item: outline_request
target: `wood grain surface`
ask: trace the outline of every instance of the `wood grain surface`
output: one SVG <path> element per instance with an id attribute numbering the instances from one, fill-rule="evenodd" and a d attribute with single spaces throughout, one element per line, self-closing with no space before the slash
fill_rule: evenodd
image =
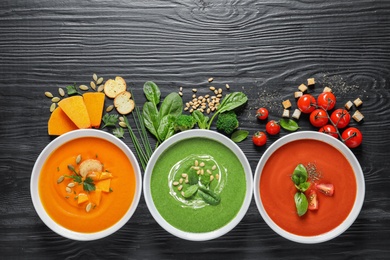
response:
<path id="1" fill-rule="evenodd" d="M 289 259 L 387 259 L 390 253 L 390 159 L 390 1 L 378 0 L 339 1 L 253 0 L 200 0 L 168 1 L 92 0 L 83 1 L 69 0 L 2 0 L 0 9 L 0 259 Z M 248 104 L 239 116 L 241 127 L 253 133 L 257 130 L 264 130 L 265 124 L 255 119 L 255 111 L 260 105 L 270 108 L 270 119 L 279 119 L 282 111 L 281 101 L 288 98 L 293 100 L 293 90 L 311 76 L 317 79 L 316 94 L 326 86 L 332 87 L 340 104 L 359 97 L 364 101 L 361 111 L 365 116 L 364 123 L 357 124 L 364 137 L 363 145 L 353 150 L 362 167 L 366 183 L 366 196 L 362 211 L 352 226 L 340 236 L 328 242 L 312 245 L 299 244 L 284 239 L 271 230 L 262 219 L 253 200 L 247 213 L 239 225 L 223 237 L 205 242 L 191 242 L 174 237 L 161 228 L 151 216 L 142 197 L 135 214 L 125 226 L 111 236 L 93 242 L 79 242 L 60 237 L 45 226 L 35 211 L 30 197 L 30 177 L 34 163 L 42 149 L 53 139 L 47 135 L 50 100 L 43 95 L 45 91 L 56 92 L 58 88 L 73 84 L 90 84 L 93 72 L 107 79 L 119 75 L 125 78 L 140 103 L 145 101 L 142 91 L 143 82 L 153 80 L 161 88 L 163 97 L 183 86 L 183 100 L 191 99 L 193 87 L 206 94 L 210 85 L 206 79 L 214 77 L 213 86 L 223 87 L 228 83 L 233 91 L 242 91 L 249 96 Z M 266 147 L 255 148 L 249 138 L 239 145 L 247 156 L 253 171 L 266 148 L 281 136 L 289 134 L 283 130 L 279 136 L 270 138 Z M 304 116 L 299 123 L 302 130 L 314 130 Z M 128 137 L 123 140 L 134 152 L 134 147 Z"/>

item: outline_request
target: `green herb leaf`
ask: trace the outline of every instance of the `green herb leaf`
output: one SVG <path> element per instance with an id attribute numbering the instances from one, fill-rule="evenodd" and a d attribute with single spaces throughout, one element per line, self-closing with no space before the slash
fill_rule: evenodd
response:
<path id="1" fill-rule="evenodd" d="M 118 121 L 119 115 L 115 114 L 108 114 L 106 113 L 102 118 L 102 120 L 104 124 L 102 127 L 103 128 L 107 127 L 114 126 L 116 125 Z"/>
<path id="2" fill-rule="evenodd" d="M 203 174 L 205 175 L 200 175 L 200 181 L 203 186 L 208 188 L 210 184 L 210 175 L 208 174 Z"/>
<path id="3" fill-rule="evenodd" d="M 299 127 L 296 121 L 295 121 L 291 119 L 282 118 L 281 120 L 280 118 L 280 123 L 279 121 L 281 127 L 286 130 L 291 131 L 295 131 L 299 129 Z"/>
<path id="4" fill-rule="evenodd" d="M 175 133 L 174 130 L 174 123 L 175 117 L 169 114 L 161 118 L 157 132 L 158 136 L 161 141 L 161 142 L 167 139 Z"/>
<path id="5" fill-rule="evenodd" d="M 246 139 L 249 134 L 249 131 L 241 130 L 236 130 L 231 136 L 232 141 L 238 143 Z"/>
<path id="6" fill-rule="evenodd" d="M 176 117 L 182 114 L 183 108 L 183 103 L 182 99 L 178 93 L 174 92 L 171 93 L 167 95 L 163 101 L 160 107 L 159 113 L 159 117 L 162 118 L 168 115 L 170 115 L 174 117 Z"/>
<path id="7" fill-rule="evenodd" d="M 143 87 L 143 89 L 144 93 L 148 101 L 152 102 L 156 107 L 158 103 L 159 105 L 161 94 L 160 90 L 158 87 L 155 83 L 151 81 L 146 81 Z"/>
<path id="8" fill-rule="evenodd" d="M 309 189 L 309 188 L 311 184 L 310 182 L 304 182 L 302 183 L 298 184 L 300 185 L 295 185 L 298 190 L 302 192 L 304 192 Z"/>
<path id="9" fill-rule="evenodd" d="M 212 191 L 201 186 L 199 186 L 198 193 L 198 194 L 202 199 L 204 201 L 209 204 L 214 206 L 219 204 L 221 200 L 220 195 Z"/>
<path id="10" fill-rule="evenodd" d="M 75 84 L 73 85 L 66 86 L 66 88 L 68 96 L 77 95 L 75 94 L 82 95 L 79 91 L 78 93 L 78 91 Z"/>
<path id="11" fill-rule="evenodd" d="M 292 174 L 291 178 L 295 185 L 299 186 L 302 183 L 306 182 L 308 177 L 306 168 L 305 167 L 303 164 L 298 164 L 294 170 L 293 174 Z"/>
<path id="12" fill-rule="evenodd" d="M 194 185 L 198 183 L 198 176 L 196 172 L 197 171 L 191 168 L 188 172 L 188 180 L 190 185 Z"/>
<path id="13" fill-rule="evenodd" d="M 217 108 L 217 110 L 220 114 L 221 113 L 232 110 L 246 103 L 248 99 L 246 95 L 242 92 L 234 92 L 229 94 L 225 97 Z"/>
<path id="14" fill-rule="evenodd" d="M 198 190 L 198 185 L 193 185 L 189 187 L 184 191 L 183 197 L 187 199 L 195 195 L 195 194 Z"/>
<path id="15" fill-rule="evenodd" d="M 156 137 L 158 141 L 160 141 L 157 132 L 158 127 L 159 123 L 159 118 L 157 109 L 155 105 L 151 102 L 145 102 L 143 108 L 143 112 L 142 110 L 144 123 L 144 124 L 147 130 L 148 129 L 150 133 Z"/>
<path id="16" fill-rule="evenodd" d="M 64 177 L 70 178 L 75 182 L 79 183 L 80 185 L 82 182 L 82 177 L 78 175 L 64 175 Z"/>
<path id="17" fill-rule="evenodd" d="M 192 113 L 192 115 L 195 119 L 197 123 L 199 128 L 202 129 L 207 129 L 207 123 L 210 117 L 206 116 L 198 110 L 194 110 Z"/>
<path id="18" fill-rule="evenodd" d="M 114 129 L 113 132 L 114 135 L 119 138 L 124 138 L 124 131 L 122 127 L 118 127 Z"/>
<path id="19" fill-rule="evenodd" d="M 88 177 L 84 180 L 83 185 L 83 189 L 86 191 L 94 191 L 96 189 L 95 186 L 95 185 L 92 178 Z"/>
<path id="20" fill-rule="evenodd" d="M 302 216 L 307 212 L 308 206 L 308 201 L 306 195 L 302 192 L 297 192 L 294 196 L 294 198 L 296 206 L 298 216 Z"/>

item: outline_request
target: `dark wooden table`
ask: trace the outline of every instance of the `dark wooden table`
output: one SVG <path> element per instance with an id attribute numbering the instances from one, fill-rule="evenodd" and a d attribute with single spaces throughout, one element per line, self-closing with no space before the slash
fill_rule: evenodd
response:
<path id="1" fill-rule="evenodd" d="M 0 9 L 0 242 L 0 259 L 256 259 L 323 259 L 384 259 L 390 256 L 390 162 L 389 157 L 390 137 L 390 0 L 327 1 L 248 0 L 238 1 L 167 1 L 93 0 L 89 1 L 27 0 L 21 1 L 2 1 Z M 265 124 L 255 120 L 255 110 L 263 105 L 270 109 L 270 119 L 279 119 L 282 111 L 281 101 L 288 98 L 294 100 L 293 93 L 298 85 L 313 77 L 318 81 L 313 92 L 318 94 L 326 85 L 333 89 L 341 106 L 347 101 L 359 97 L 364 101 L 360 111 L 365 115 L 364 123 L 351 122 L 363 132 L 364 140 L 360 147 L 353 150 L 362 167 L 366 182 L 366 196 L 362 211 L 353 225 L 342 235 L 328 242 L 314 245 L 308 245 L 291 242 L 277 235 L 263 221 L 253 201 L 245 217 L 238 226 L 225 236 L 208 242 L 191 242 L 174 237 L 161 228 L 150 215 L 143 197 L 131 220 L 115 234 L 100 240 L 89 242 L 72 241 L 59 236 L 46 227 L 35 212 L 30 195 L 30 177 L 33 166 L 40 152 L 53 139 L 47 135 L 50 100 L 43 95 L 46 90 L 56 93 L 57 89 L 75 83 L 88 85 L 94 72 L 106 79 L 119 75 L 125 78 L 140 103 L 145 100 L 142 91 L 143 82 L 150 80 L 156 82 L 164 95 L 183 87 L 183 100 L 190 100 L 193 87 L 206 94 L 210 85 L 206 79 L 214 77 L 213 86 L 222 87 L 229 83 L 231 91 L 244 91 L 250 99 L 240 116 L 241 128 L 249 131 L 264 130 Z M 259 159 L 270 144 L 288 132 L 282 131 L 279 136 L 269 139 L 266 147 L 256 149 L 249 138 L 239 145 L 247 156 L 254 172 Z M 315 130 L 308 122 L 307 117 L 302 117 L 299 123 L 302 130 Z M 129 137 L 123 140 L 134 150 Z"/>

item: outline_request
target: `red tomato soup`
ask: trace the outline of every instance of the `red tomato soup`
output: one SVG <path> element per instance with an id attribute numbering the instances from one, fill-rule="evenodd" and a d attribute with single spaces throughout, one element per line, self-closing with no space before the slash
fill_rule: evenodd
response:
<path id="1" fill-rule="evenodd" d="M 90 137 L 76 139 L 66 143 L 54 151 L 48 157 L 40 173 L 39 186 L 39 192 L 40 198 L 45 209 L 52 219 L 60 225 L 68 229 L 78 232 L 88 233 L 101 231 L 110 227 L 116 223 L 126 214 L 132 203 L 135 195 L 136 185 L 136 178 L 133 167 L 125 153 L 113 144 L 103 139 Z M 85 176 L 92 180 L 96 187 L 94 191 L 87 191 L 83 188 L 83 184 L 78 183 L 68 176 L 76 175 L 67 166 L 72 165 L 76 172 L 81 172 L 82 163 L 86 161 L 90 163 L 90 169 L 97 161 L 101 163 L 102 169 L 96 170 L 96 167 Z M 87 210 L 87 205 L 91 202 L 91 208 Z M 79 163 L 77 157 L 80 155 L 82 158 Z"/>
<path id="2" fill-rule="evenodd" d="M 303 236 L 313 236 L 322 234 L 330 231 L 335 228 L 345 220 L 352 209 L 356 197 L 357 187 L 355 175 L 351 166 L 345 157 L 340 151 L 324 142 L 315 140 L 299 140 L 288 143 L 275 151 L 270 157 L 266 163 L 261 174 L 260 185 L 260 196 L 265 209 L 270 218 L 281 228 L 293 234 Z M 318 210 L 308 210 L 305 215 L 299 217 L 296 211 L 294 196 L 297 190 L 292 181 L 291 176 L 296 166 L 299 164 L 307 165 L 309 163 L 315 163 L 318 171 L 322 173 L 322 176 L 318 183 L 333 183 L 335 191 L 332 197 L 326 196 L 317 191 L 317 194 L 319 206 Z"/>

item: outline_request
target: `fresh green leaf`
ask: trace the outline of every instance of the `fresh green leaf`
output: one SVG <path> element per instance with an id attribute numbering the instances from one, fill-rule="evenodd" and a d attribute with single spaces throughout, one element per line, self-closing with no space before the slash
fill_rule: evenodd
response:
<path id="1" fill-rule="evenodd" d="M 161 94 L 160 90 L 158 87 L 155 83 L 151 81 L 146 81 L 143 87 L 143 89 L 144 93 L 148 101 L 152 102 L 157 108 L 158 103 L 159 105 Z"/>
<path id="2" fill-rule="evenodd" d="M 300 185 L 295 185 L 298 190 L 302 192 L 304 192 L 309 189 L 309 188 L 311 184 L 310 182 L 304 182 L 302 183 L 298 184 Z"/>
<path id="3" fill-rule="evenodd" d="M 114 135 L 119 138 L 124 138 L 124 131 L 122 127 L 118 127 L 114 129 L 113 132 Z"/>
<path id="4" fill-rule="evenodd" d="M 279 121 L 281 127 L 286 130 L 291 131 L 295 131 L 299 129 L 299 127 L 296 121 L 295 121 L 291 119 L 282 118 L 281 120 L 280 118 L 280 123 Z"/>
<path id="5" fill-rule="evenodd" d="M 231 136 L 232 141 L 238 143 L 246 139 L 249 134 L 249 131 L 243 130 L 236 130 Z"/>
<path id="6" fill-rule="evenodd" d="M 200 175 L 200 182 L 203 186 L 208 188 L 210 184 L 210 175 L 208 174 L 202 174 L 204 175 Z"/>
<path id="7" fill-rule="evenodd" d="M 183 197 L 187 199 L 195 195 L 198 190 L 198 185 L 193 185 L 189 187 L 184 191 Z"/>
<path id="8" fill-rule="evenodd" d="M 78 91 L 75 84 L 73 85 L 66 86 L 66 88 L 68 96 L 77 95 L 75 94 L 82 95 L 79 91 L 78 93 Z"/>
<path id="9" fill-rule="evenodd" d="M 67 167 L 68 169 L 72 171 L 75 175 L 79 175 L 79 173 L 77 173 L 73 165 L 69 164 Z"/>
<path id="10" fill-rule="evenodd" d="M 237 108 L 246 103 L 248 99 L 246 95 L 242 92 L 234 92 L 229 94 L 225 97 L 217 108 L 217 111 L 220 113 L 233 110 L 233 109 Z"/>
<path id="11" fill-rule="evenodd" d="M 157 109 L 155 105 L 151 102 L 146 102 L 143 107 L 143 114 L 144 124 L 146 128 L 152 134 L 156 137 L 158 141 L 160 141 L 159 138 L 157 131 L 159 123 L 159 118 Z"/>
<path id="12" fill-rule="evenodd" d="M 188 180 L 190 185 L 194 185 L 198 183 L 198 176 L 196 172 L 197 171 L 191 168 L 188 172 Z"/>
<path id="13" fill-rule="evenodd" d="M 82 182 L 82 177 L 78 175 L 64 175 L 64 177 L 70 178 L 75 182 L 79 183 L 80 185 Z"/>
<path id="14" fill-rule="evenodd" d="M 167 139 L 174 134 L 174 122 L 175 118 L 171 115 L 169 114 L 163 117 L 162 117 L 158 127 L 157 132 L 159 139 L 162 142 Z"/>
<path id="15" fill-rule="evenodd" d="M 116 125 L 118 121 L 119 115 L 115 114 L 108 114 L 106 113 L 102 118 L 103 124 L 102 128 L 115 126 Z"/>
<path id="16" fill-rule="evenodd" d="M 198 194 L 202 199 L 204 201 L 209 204 L 214 206 L 219 204 L 221 200 L 221 199 L 220 195 L 212 191 L 201 186 L 199 186 L 198 193 Z"/>
<path id="17" fill-rule="evenodd" d="M 192 113 L 192 115 L 195 119 L 197 123 L 199 128 L 202 129 L 207 129 L 207 123 L 210 117 L 206 116 L 198 110 L 194 110 Z"/>
<path id="18" fill-rule="evenodd" d="M 94 191 L 96 188 L 92 178 L 88 177 L 84 180 L 83 185 L 83 189 L 86 191 Z"/>
<path id="19" fill-rule="evenodd" d="M 298 216 L 302 216 L 307 212 L 308 206 L 308 201 L 306 195 L 302 192 L 298 192 L 294 195 L 295 205 L 296 203 L 296 208 Z"/>
<path id="20" fill-rule="evenodd" d="M 291 178 L 295 185 L 299 186 L 302 183 L 306 182 L 308 177 L 307 171 L 304 165 L 302 164 L 298 164 L 294 170 L 293 174 L 292 174 Z"/>
<path id="21" fill-rule="evenodd" d="M 176 117 L 182 114 L 183 108 L 183 103 L 182 99 L 178 93 L 174 92 L 171 93 L 167 95 L 161 104 L 159 111 L 159 117 L 162 118 L 168 115 L 170 115 Z"/>

